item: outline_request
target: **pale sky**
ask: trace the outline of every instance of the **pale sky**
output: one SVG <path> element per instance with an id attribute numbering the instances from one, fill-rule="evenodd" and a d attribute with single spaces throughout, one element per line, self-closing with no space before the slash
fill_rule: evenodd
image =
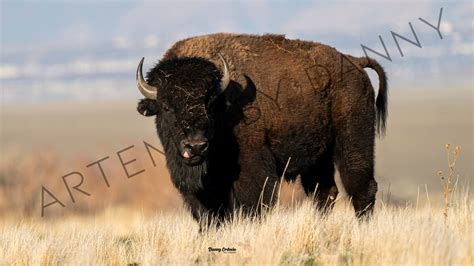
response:
<path id="1" fill-rule="evenodd" d="M 380 62 L 387 71 L 392 89 L 450 89 L 462 86 L 473 86 L 472 74 L 474 63 L 473 35 L 474 19 L 472 1 L 334 1 L 327 3 L 320 1 L 260 1 L 256 2 L 218 1 L 157 2 L 121 1 L 106 1 L 99 4 L 88 1 L 1 1 L 1 35 L 0 78 L 2 94 L 2 104 L 14 104 L 21 101 L 41 103 L 55 101 L 71 101 L 97 99 L 124 99 L 138 96 L 135 86 L 134 74 L 137 63 L 142 56 L 146 57 L 145 68 L 149 67 L 158 60 L 172 43 L 190 36 L 216 32 L 231 32 L 261 34 L 266 33 L 286 34 L 290 38 L 297 38 L 322 42 L 354 56 L 364 56 L 361 43 L 383 53 L 380 34 L 393 61 L 387 60 L 373 53 L 368 55 Z M 409 24 L 410 22 L 423 48 L 419 48 L 399 38 L 399 44 L 405 56 L 401 56 L 390 31 L 414 40 Z M 437 27 L 441 7 L 443 11 L 440 23 L 441 40 L 436 30 L 420 20 L 419 17 Z"/>

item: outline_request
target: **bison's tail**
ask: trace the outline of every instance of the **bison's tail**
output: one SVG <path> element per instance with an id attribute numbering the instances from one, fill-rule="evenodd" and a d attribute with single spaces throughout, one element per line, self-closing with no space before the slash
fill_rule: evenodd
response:
<path id="1" fill-rule="evenodd" d="M 378 94 L 376 98 L 376 126 L 377 132 L 379 136 L 385 136 L 386 125 L 388 113 L 387 109 L 388 101 L 387 103 L 388 97 L 388 93 L 387 80 L 385 72 L 383 68 L 373 59 L 367 57 L 359 58 L 360 67 L 364 68 L 368 67 L 374 70 L 377 74 L 379 78 L 379 90 Z"/>

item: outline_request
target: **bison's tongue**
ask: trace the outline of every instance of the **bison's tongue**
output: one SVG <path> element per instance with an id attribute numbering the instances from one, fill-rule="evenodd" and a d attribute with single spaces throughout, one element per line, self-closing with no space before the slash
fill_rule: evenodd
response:
<path id="1" fill-rule="evenodd" d="M 185 150 L 183 153 L 183 157 L 186 158 L 190 158 L 190 153 L 189 152 Z"/>

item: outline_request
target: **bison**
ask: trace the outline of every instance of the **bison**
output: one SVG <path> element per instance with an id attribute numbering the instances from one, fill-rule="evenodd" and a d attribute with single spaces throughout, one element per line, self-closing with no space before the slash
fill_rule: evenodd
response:
<path id="1" fill-rule="evenodd" d="M 338 193 L 334 178 L 336 165 L 339 170 L 343 186 L 351 198 L 356 213 L 360 218 L 373 210 L 377 185 L 374 176 L 374 146 L 376 132 L 384 134 L 387 114 L 387 85 L 384 70 L 376 61 L 367 57 L 358 58 L 343 54 L 331 47 L 315 42 L 288 39 L 283 35 L 253 35 L 220 33 L 189 38 L 175 43 L 147 74 L 145 80 L 142 73 L 143 58 L 139 64 L 136 74 L 138 89 L 146 98 L 139 101 L 137 109 L 144 116 L 155 116 L 156 129 L 166 155 L 166 161 L 172 180 L 196 221 L 208 216 L 220 222 L 237 208 L 243 209 L 245 213 L 258 213 L 262 206 L 270 206 L 276 202 L 278 186 L 283 174 L 286 181 L 293 181 L 299 176 L 306 195 L 313 195 L 318 206 L 323 210 L 330 210 Z M 379 90 L 376 100 L 374 91 L 364 67 L 375 70 L 379 78 Z"/>

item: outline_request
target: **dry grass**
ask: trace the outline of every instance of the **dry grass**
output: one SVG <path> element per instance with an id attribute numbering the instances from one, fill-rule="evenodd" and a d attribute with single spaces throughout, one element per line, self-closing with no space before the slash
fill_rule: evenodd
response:
<path id="1" fill-rule="evenodd" d="M 79 209 L 46 218 L 40 218 L 25 211 L 7 215 L 0 223 L 0 264 L 15 265 L 40 264 L 54 265 L 103 264 L 119 265 L 130 264 L 156 264 L 275 265 L 279 264 L 296 265 L 368 265 L 384 264 L 471 265 L 474 261 L 474 202 L 467 187 L 462 190 L 451 180 L 455 173 L 453 160 L 448 160 L 448 180 L 443 184 L 449 204 L 428 202 L 425 206 L 412 206 L 398 207 L 390 205 L 383 198 L 377 202 L 375 214 L 369 219 L 362 222 L 356 219 L 348 201 L 342 197 L 337 200 L 335 210 L 327 216 L 321 216 L 310 199 L 298 200 L 273 207 L 260 218 L 244 217 L 237 213 L 235 218 L 219 228 L 211 227 L 206 233 L 199 233 L 197 224 L 183 208 L 176 212 L 165 211 L 150 217 L 150 212 L 136 211 L 140 199 L 150 193 L 142 189 L 151 185 L 142 180 L 135 189 L 144 193 L 126 205 L 119 203 L 132 198 L 129 194 L 114 193 L 107 199 L 114 202 L 113 207 L 105 208 L 91 203 L 83 205 L 86 211 Z M 13 166 L 4 165 L 2 177 L 22 176 L 40 168 L 47 174 L 56 174 L 57 168 L 50 164 L 53 160 L 26 157 L 24 162 L 16 160 Z M 13 198 L 13 193 L 6 194 L 5 184 L 17 191 L 28 191 L 39 184 L 31 184 L 20 179 L 16 183 L 29 187 L 15 186 L 15 182 L 4 183 L 3 194 Z M 16 196 L 11 203 L 20 206 L 31 203 L 35 198 Z M 226 253 L 222 250 L 210 252 L 209 248 L 234 248 L 236 253 Z M 165 189 L 163 181 L 157 181 L 153 186 Z M 88 188 L 96 187 L 101 183 L 94 182 Z M 460 150 L 456 147 L 454 154 L 456 159 Z M 24 202 L 19 198 L 28 198 Z"/>
<path id="2" fill-rule="evenodd" d="M 366 265 L 387 264 L 471 265 L 474 260 L 474 230 L 473 217 L 474 203 L 467 190 L 455 195 L 446 224 L 442 205 L 438 208 L 388 207 L 380 204 L 370 221 L 360 222 L 354 218 L 353 211 L 341 203 L 333 213 L 324 218 L 316 212 L 314 206 L 306 201 L 294 208 L 276 207 L 261 219 L 236 218 L 219 229 L 212 228 L 207 233 L 199 234 L 197 225 L 187 212 L 165 213 L 151 217 L 135 214 L 110 211 L 92 218 L 70 217 L 53 221 L 4 221 L 0 226 L 0 264 L 104 264 L 121 265 L 134 263 L 143 264 L 206 264 L 255 265 L 278 264 Z M 236 253 L 208 252 L 209 247 L 219 247 L 236 248 Z"/>
<path id="3" fill-rule="evenodd" d="M 451 157 L 451 148 L 450 150 L 451 144 L 447 144 L 445 145 L 447 156 L 447 160 L 448 166 L 447 177 L 442 171 L 438 171 L 438 175 L 440 179 L 443 186 L 444 208 L 444 214 L 447 221 L 448 212 L 451 203 L 451 197 L 454 187 L 452 186 L 457 184 L 454 184 L 455 167 L 458 156 L 459 155 L 460 147 L 457 145 L 454 149 Z"/>

